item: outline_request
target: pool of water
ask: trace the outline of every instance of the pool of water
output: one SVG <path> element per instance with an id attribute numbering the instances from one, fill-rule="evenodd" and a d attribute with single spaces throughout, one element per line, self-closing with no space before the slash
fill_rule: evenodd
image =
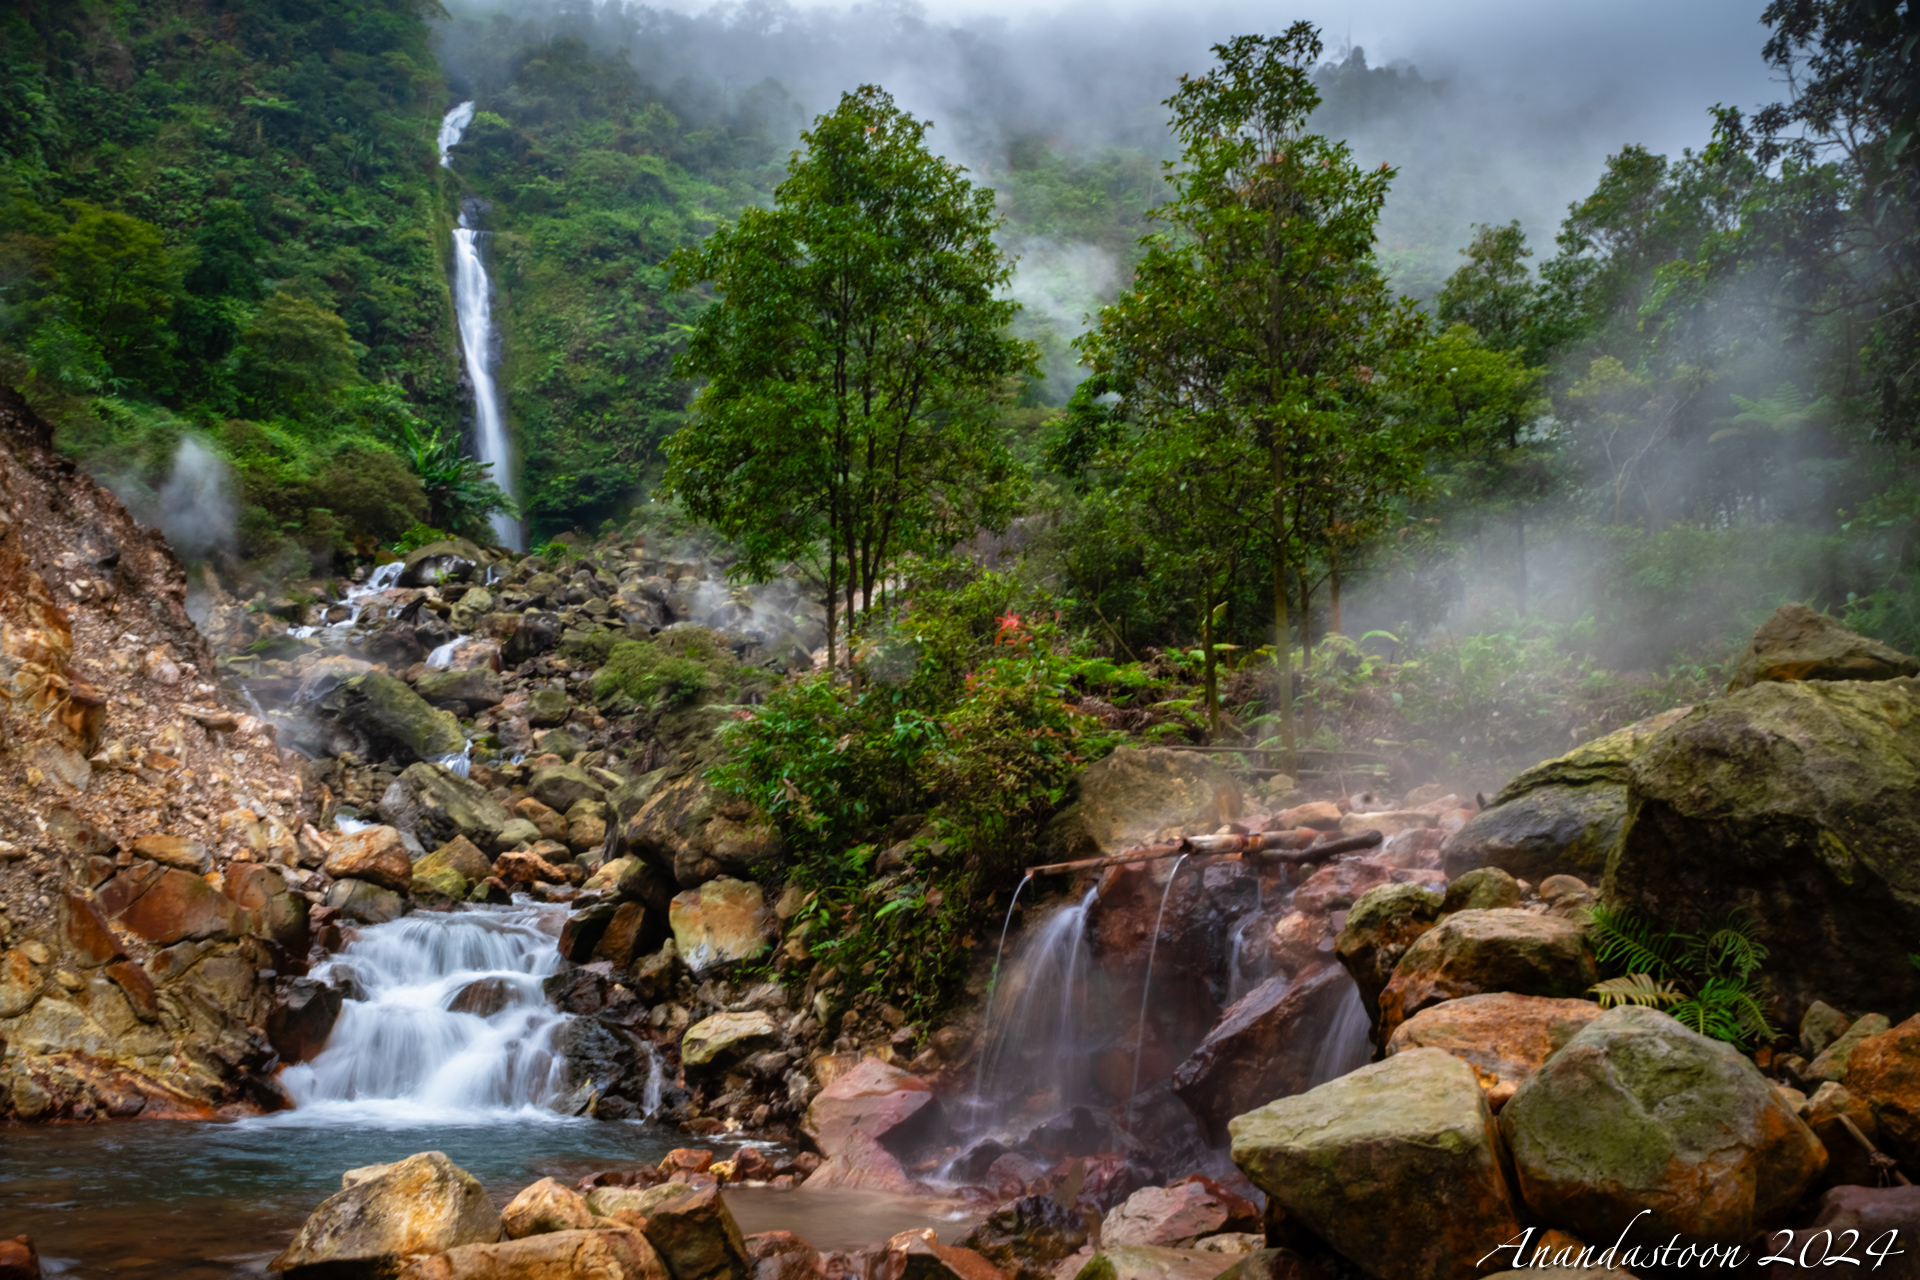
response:
<path id="1" fill-rule="evenodd" d="M 343 1170 L 437 1149 L 481 1180 L 501 1205 L 527 1183 L 549 1175 L 570 1183 L 590 1171 L 656 1162 L 674 1146 L 707 1146 L 723 1157 L 733 1145 L 647 1124 L 565 1119 L 537 1110 L 480 1122 L 420 1124 L 377 1110 L 369 1117 L 297 1112 L 226 1123 L 155 1121 L 0 1129 L 0 1238 L 28 1234 L 37 1242 L 47 1275 L 215 1280 L 260 1276 L 317 1203 L 338 1190 Z M 972 1222 L 945 1202 L 868 1195 L 741 1188 L 726 1193 L 744 1232 L 789 1229 L 825 1250 L 861 1247 L 906 1229 L 932 1225 L 949 1242 Z"/>

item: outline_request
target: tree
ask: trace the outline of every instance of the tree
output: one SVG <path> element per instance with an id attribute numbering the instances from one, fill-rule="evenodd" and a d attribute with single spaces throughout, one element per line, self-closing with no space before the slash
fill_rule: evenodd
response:
<path id="1" fill-rule="evenodd" d="M 1530 361 L 1541 357 L 1534 325 L 1538 291 L 1523 260 L 1532 255 L 1518 220 L 1505 225 L 1476 225 L 1473 241 L 1460 253 L 1469 260 L 1447 279 L 1435 301 L 1436 316 L 1443 324 L 1464 324 L 1471 327 L 1485 346 L 1500 351 L 1521 349 Z"/>
<path id="2" fill-rule="evenodd" d="M 148 222 L 79 201 L 68 201 L 66 206 L 76 215 L 72 224 L 55 242 L 53 256 L 60 294 L 70 303 L 69 318 L 97 347 L 103 360 L 119 377 L 157 381 L 165 379 L 171 339 L 166 325 L 181 284 L 181 262 L 165 245 L 159 229 Z"/>
<path id="3" fill-rule="evenodd" d="M 1306 119 L 1319 100 L 1310 78 L 1323 46 L 1312 25 L 1298 22 L 1278 37 L 1242 36 L 1214 47 L 1217 69 L 1202 78 L 1185 77 L 1168 103 L 1183 150 L 1182 166 L 1168 175 L 1176 196 L 1153 212 L 1170 230 L 1146 238 L 1132 287 L 1101 313 L 1099 327 L 1081 340 L 1085 361 L 1124 390 L 1130 418 L 1148 433 L 1176 428 L 1238 466 L 1264 471 L 1263 501 L 1239 513 L 1269 561 L 1282 744 L 1295 748 L 1288 593 L 1291 574 L 1329 537 L 1336 505 L 1323 500 L 1342 480 L 1366 469 L 1388 488 L 1418 484 L 1421 457 L 1408 424 L 1375 412 L 1381 387 L 1410 351 L 1421 324 L 1412 303 L 1395 300 L 1374 258 L 1375 227 L 1393 170 L 1361 171 L 1344 144 L 1306 133 Z"/>
<path id="4" fill-rule="evenodd" d="M 319 408 L 355 382 L 357 359 L 345 322 L 332 311 L 304 297 L 277 292 L 266 299 L 243 333 L 239 357 L 241 385 L 260 412 L 298 414 Z"/>
<path id="5" fill-rule="evenodd" d="M 709 281 L 719 298 L 695 322 L 678 371 L 705 380 L 684 427 L 667 441 L 667 486 L 690 511 L 740 543 L 742 573 L 766 577 L 791 558 L 815 559 L 824 539 L 830 658 L 837 596 L 850 622 L 860 600 L 869 602 L 901 553 L 939 550 L 982 526 L 1004 527 L 1018 495 L 1015 470 L 995 414 L 1017 377 L 1033 372 L 1037 351 L 1006 331 L 1018 305 L 999 296 L 1011 276 L 1010 264 L 995 244 L 994 196 L 926 147 L 927 125 L 901 110 L 876 86 L 862 86 L 806 132 L 769 209 L 752 209 L 670 260 L 678 288 Z"/>

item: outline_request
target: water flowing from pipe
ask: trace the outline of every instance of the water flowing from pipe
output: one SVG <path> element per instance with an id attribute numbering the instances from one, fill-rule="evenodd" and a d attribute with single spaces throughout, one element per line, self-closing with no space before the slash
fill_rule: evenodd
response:
<path id="1" fill-rule="evenodd" d="M 460 341 L 466 371 L 475 391 L 475 441 L 478 460 L 491 466 L 490 478 L 503 490 L 517 499 L 517 489 L 503 409 L 492 368 L 491 288 L 480 250 L 480 238 L 484 233 L 473 225 L 474 210 L 471 204 L 460 214 L 458 227 L 453 231 L 454 267 L 452 290 Z M 467 102 L 451 110 L 443 121 L 439 136 L 442 164 L 450 167 L 450 151 L 473 116 L 473 103 Z M 515 550 L 523 549 L 518 521 L 501 513 L 490 518 L 494 534 L 501 544 Z"/>
<path id="2" fill-rule="evenodd" d="M 1050 1115 L 1085 1100 L 1088 1071 L 1085 1016 L 1076 986 L 1083 980 L 1087 917 L 1097 897 L 1097 888 L 1090 888 L 1077 903 L 1054 912 L 1020 947 L 1003 977 L 999 1016 L 991 1023 L 984 1041 L 974 1102 L 982 1121 L 969 1126 L 976 1135 L 1025 1115 L 1025 1107 L 1037 1103 Z"/>
<path id="3" fill-rule="evenodd" d="M 550 928 L 562 908 L 520 906 L 413 915 L 364 929 L 339 955 L 313 972 L 351 991 L 324 1049 L 312 1061 L 289 1068 L 281 1079 L 297 1105 L 288 1122 L 395 1123 L 418 1125 L 425 1116 L 461 1123 L 513 1115 L 545 1115 L 565 1086 L 564 1062 L 555 1037 L 568 1018 L 551 1007 L 541 990 L 542 979 L 557 968 L 559 957 Z"/>
<path id="4" fill-rule="evenodd" d="M 983 1045 L 990 1044 L 993 1026 L 992 1015 L 999 982 L 1007 935 L 1020 895 L 1033 878 L 1030 871 L 1018 884 L 1010 902 L 1001 933 L 984 1005 L 984 1024 Z M 983 1092 L 987 1055 L 983 1048 L 977 1065 L 975 1095 L 976 1101 L 984 1096 Z"/>
<path id="5" fill-rule="evenodd" d="M 1181 866 L 1189 855 L 1183 853 L 1176 859 L 1164 888 L 1150 943 L 1149 956 L 1142 993 L 1140 1013 L 1136 1031 L 1134 1065 L 1132 1083 L 1127 1101 L 1127 1113 L 1130 1125 L 1132 1120 L 1134 1100 L 1139 1091 L 1140 1066 L 1144 1044 L 1144 1027 L 1149 1001 L 1157 944 L 1168 899 Z"/>

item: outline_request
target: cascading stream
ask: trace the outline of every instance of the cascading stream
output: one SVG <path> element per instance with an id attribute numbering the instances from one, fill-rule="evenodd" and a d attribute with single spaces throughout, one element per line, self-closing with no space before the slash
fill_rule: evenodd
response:
<path id="1" fill-rule="evenodd" d="M 504 415 L 492 367 L 491 286 L 480 251 L 480 237 L 485 234 L 473 225 L 474 211 L 471 205 L 462 212 L 453 235 L 454 263 L 452 290 L 464 365 L 474 389 L 476 450 L 479 461 L 490 464 L 492 480 L 511 496 L 518 497 Z M 450 168 L 450 153 L 474 115 L 474 102 L 457 105 L 444 119 L 438 137 L 442 165 Z M 500 544 L 515 550 L 523 549 L 518 521 L 501 513 L 491 517 L 493 531 Z"/>
<path id="2" fill-rule="evenodd" d="M 417 914 L 365 929 L 336 957 L 313 973 L 351 992 L 324 1050 L 310 1062 L 287 1069 L 281 1080 L 298 1106 L 288 1122 L 383 1121 L 415 1125 L 427 1117 L 462 1123 L 523 1114 L 554 1116 L 548 1109 L 564 1089 L 564 1061 L 555 1038 L 568 1017 L 554 1010 L 542 994 L 541 981 L 559 966 L 552 926 L 563 908 L 517 906 Z"/>

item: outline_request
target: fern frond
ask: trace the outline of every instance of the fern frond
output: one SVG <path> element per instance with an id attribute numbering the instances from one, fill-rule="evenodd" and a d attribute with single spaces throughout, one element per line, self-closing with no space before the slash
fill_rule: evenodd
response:
<path id="1" fill-rule="evenodd" d="M 1743 978 L 1759 969 L 1770 952 L 1756 937 L 1757 924 L 1744 909 L 1738 909 L 1710 923 L 1701 935 L 1689 936 L 1687 949 L 1690 966 L 1710 974 L 1730 973 Z"/>
<path id="2" fill-rule="evenodd" d="M 1675 1004 L 1686 999 L 1685 994 L 1669 982 L 1659 980 L 1646 973 L 1636 973 L 1603 981 L 1589 988 L 1603 1008 L 1630 1005 L 1659 1008 Z"/>
<path id="3" fill-rule="evenodd" d="M 1664 979 L 1673 977 L 1678 957 L 1685 945 L 1686 936 L 1660 932 L 1649 921 L 1628 909 L 1599 904 L 1589 911 L 1590 929 L 1594 937 L 1596 957 L 1603 963 Z"/>

